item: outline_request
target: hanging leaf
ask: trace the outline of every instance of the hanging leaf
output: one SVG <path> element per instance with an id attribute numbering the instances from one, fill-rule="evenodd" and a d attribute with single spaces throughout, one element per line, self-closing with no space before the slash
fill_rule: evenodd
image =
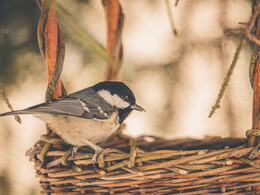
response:
<path id="1" fill-rule="evenodd" d="M 48 83 L 45 100 L 48 101 L 55 98 L 59 97 L 66 93 L 66 91 L 62 84 L 60 79 L 60 75 L 62 71 L 64 59 L 65 49 L 64 39 L 61 31 L 57 23 L 56 12 L 56 0 L 43 0 L 37 2 L 41 10 L 41 15 L 39 20 L 37 32 L 40 51 L 46 62 L 46 66 Z M 47 134 L 51 134 L 50 128 L 47 128 Z"/>

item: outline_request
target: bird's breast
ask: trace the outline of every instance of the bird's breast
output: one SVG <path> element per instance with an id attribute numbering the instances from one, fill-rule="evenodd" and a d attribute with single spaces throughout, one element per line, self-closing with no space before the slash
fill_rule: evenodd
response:
<path id="1" fill-rule="evenodd" d="M 46 114 L 38 114 L 34 116 L 42 120 L 47 123 L 50 128 L 56 133 L 62 137 L 66 142 L 72 145 L 79 146 L 87 145 L 84 141 L 88 140 L 92 142 L 92 143 L 96 143 L 100 142 L 108 137 L 116 131 L 120 125 L 118 121 L 118 115 L 116 111 L 107 119 L 103 120 L 78 118 L 78 117 L 62 115 Z"/>

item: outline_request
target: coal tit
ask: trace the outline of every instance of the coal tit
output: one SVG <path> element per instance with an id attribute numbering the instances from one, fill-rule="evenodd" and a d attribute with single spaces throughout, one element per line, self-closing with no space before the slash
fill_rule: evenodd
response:
<path id="1" fill-rule="evenodd" d="M 101 152 L 102 148 L 95 144 L 98 143 L 105 139 L 115 132 L 126 118 L 130 114 L 132 110 L 143 111 L 145 110 L 136 103 L 135 97 L 132 91 L 123 82 L 113 81 L 105 81 L 76 92 L 69 95 L 60 97 L 51 101 L 40 104 L 24 109 L 0 114 L 0 116 L 23 114 L 31 114 L 47 123 L 48 126 L 56 133 L 64 139 L 64 141 L 76 147 L 84 146 L 88 145 L 95 150 L 95 154 L 92 159 L 95 163 L 98 154 Z"/>

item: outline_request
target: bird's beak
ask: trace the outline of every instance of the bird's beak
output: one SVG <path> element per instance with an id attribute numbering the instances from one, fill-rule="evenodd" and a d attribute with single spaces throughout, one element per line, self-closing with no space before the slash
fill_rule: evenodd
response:
<path id="1" fill-rule="evenodd" d="M 136 104 L 135 104 L 131 106 L 131 109 L 139 111 L 145 111 L 145 109 L 144 109 L 140 106 Z"/>

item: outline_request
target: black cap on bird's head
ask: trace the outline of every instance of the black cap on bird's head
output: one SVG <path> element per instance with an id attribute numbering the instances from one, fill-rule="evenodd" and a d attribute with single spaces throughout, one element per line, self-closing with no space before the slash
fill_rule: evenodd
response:
<path id="1" fill-rule="evenodd" d="M 123 83 L 124 82 L 114 81 L 105 81 L 97 84 L 92 87 L 102 98 L 110 104 L 118 108 L 123 110 L 126 109 L 141 111 L 145 111 L 143 108 L 136 104 L 135 96 L 134 95 L 130 88 Z"/>

